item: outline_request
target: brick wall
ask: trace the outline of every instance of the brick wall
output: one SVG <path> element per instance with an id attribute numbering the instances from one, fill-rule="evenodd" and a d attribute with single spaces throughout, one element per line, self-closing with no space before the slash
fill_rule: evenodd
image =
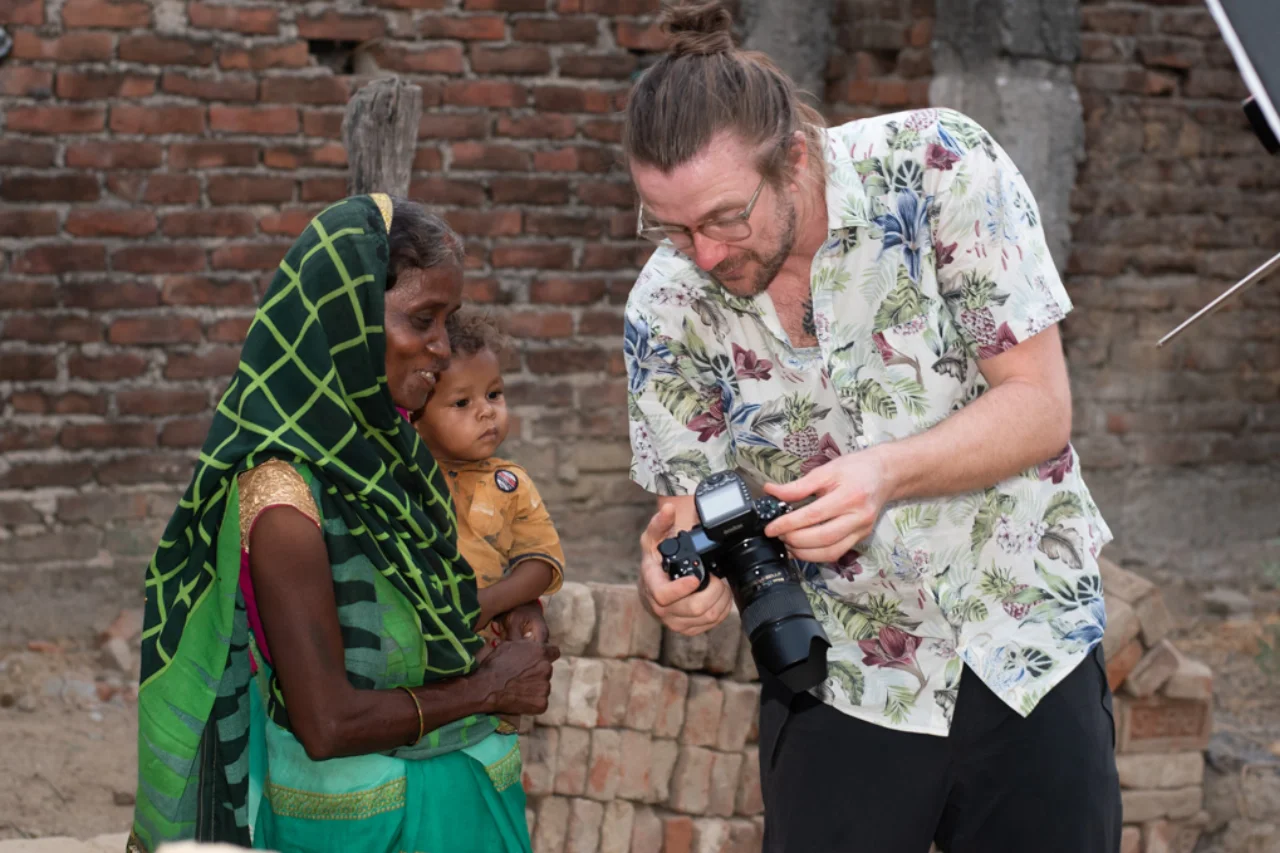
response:
<path id="1" fill-rule="evenodd" d="M 1082 3 L 1082 59 L 1076 73 L 1087 126 L 1087 155 L 1078 175 L 1068 288 L 1078 308 L 1065 323 L 1075 395 L 1077 441 L 1089 483 L 1119 538 L 1114 551 L 1163 571 L 1242 584 L 1259 577 L 1262 565 L 1279 557 L 1280 517 L 1274 510 L 1280 498 L 1280 286 L 1275 279 L 1254 289 L 1238 304 L 1192 329 L 1161 351 L 1153 346 L 1158 338 L 1280 249 L 1280 158 L 1268 158 L 1249 129 L 1238 104 L 1246 92 L 1209 12 L 1201 2 L 1099 3 Z"/>
<path id="2" fill-rule="evenodd" d="M 46 627 L 51 600 L 101 622 L 137 595 L 140 569 L 181 489 L 258 297 L 285 248 L 316 210 L 344 193 L 345 159 L 339 136 L 343 105 L 353 91 L 379 69 L 403 75 L 423 88 L 424 110 L 412 194 L 438 207 L 469 240 L 469 299 L 496 306 L 521 341 L 509 375 L 517 426 L 505 451 L 530 467 L 553 510 L 577 576 L 618 580 L 633 571 L 634 538 L 648 513 L 649 499 L 628 483 L 619 312 L 646 248 L 630 239 L 633 196 L 618 161 L 619 108 L 633 74 L 655 57 L 654 0 L 371 0 L 317 4 L 126 0 L 0 0 L 15 49 L 0 67 L 0 453 L 0 595 L 18 604 L 2 630 L 21 636 Z M 1129 556 L 1185 567 L 1257 566 L 1261 544 L 1280 533 L 1275 513 L 1280 413 L 1279 289 L 1265 287 L 1167 352 L 1151 350 L 1151 340 L 1275 247 L 1280 164 L 1263 156 L 1238 113 L 1239 85 L 1207 15 L 1196 4 L 1086 4 L 1079 81 L 1091 130 L 1081 175 L 1070 288 L 1080 308 L 1067 323 L 1078 405 L 1077 432 L 1089 477 Z M 932 0 L 836 0 L 827 99 L 833 121 L 926 104 L 931 75 Z"/>

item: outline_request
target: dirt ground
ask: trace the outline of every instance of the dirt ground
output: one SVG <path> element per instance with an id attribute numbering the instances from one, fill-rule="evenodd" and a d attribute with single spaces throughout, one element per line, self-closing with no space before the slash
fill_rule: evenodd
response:
<path id="1" fill-rule="evenodd" d="M 136 712 L 129 675 L 118 663 L 90 645 L 64 644 L 0 650 L 0 840 L 60 835 L 82 837 L 125 831 L 130 823 L 136 778 L 135 758 Z M 1207 613 L 1197 592 L 1165 586 L 1165 594 L 1179 625 L 1174 641 L 1184 653 L 1208 663 L 1215 670 L 1216 728 L 1245 737 L 1280 756 L 1280 658 L 1273 661 L 1274 672 L 1260 666 L 1259 655 L 1267 642 L 1280 642 L 1280 593 L 1273 591 L 1253 594 L 1253 613 L 1229 617 Z"/>

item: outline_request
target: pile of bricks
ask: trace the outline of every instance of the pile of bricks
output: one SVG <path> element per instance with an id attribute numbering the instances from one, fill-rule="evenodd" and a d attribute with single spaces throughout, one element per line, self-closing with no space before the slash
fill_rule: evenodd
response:
<path id="1" fill-rule="evenodd" d="M 759 851 L 763 824 L 755 739 L 759 694 L 756 672 L 736 614 L 709 634 L 688 639 L 666 631 L 642 608 L 634 586 L 569 584 L 547 602 L 547 618 L 563 656 L 555 665 L 549 708 L 522 735 L 524 774 L 535 853 L 657 853 L 661 851 Z"/>
<path id="2" fill-rule="evenodd" d="M 634 586 L 569 583 L 547 602 L 547 619 L 564 655 L 555 665 L 549 709 L 523 727 L 524 777 L 535 853 L 693 853 L 745 853 L 760 850 L 763 823 L 756 742 L 759 692 L 755 668 L 736 614 L 711 633 L 691 639 L 666 631 L 643 609 Z M 1114 699 L 1118 763 L 1124 807 L 1124 853 L 1191 853 L 1203 825 L 1203 752 L 1210 736 L 1212 674 L 1206 665 L 1184 658 L 1167 638 L 1173 622 L 1158 589 L 1147 580 L 1103 560 L 1108 619 L 1104 648 Z"/>
<path id="3" fill-rule="evenodd" d="M 1114 692 L 1117 759 L 1122 789 L 1125 829 L 1122 853 L 1191 853 L 1208 818 L 1203 811 L 1204 754 L 1212 729 L 1212 672 L 1206 664 L 1184 657 L 1167 638 L 1173 622 L 1159 589 L 1152 583 L 1103 559 L 1101 563 L 1108 621 L 1104 642 L 1108 679 Z"/>

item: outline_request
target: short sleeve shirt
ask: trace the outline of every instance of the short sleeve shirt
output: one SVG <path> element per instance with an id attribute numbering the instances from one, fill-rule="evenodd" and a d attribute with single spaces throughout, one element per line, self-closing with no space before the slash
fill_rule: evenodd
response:
<path id="1" fill-rule="evenodd" d="M 628 386 L 633 480 L 657 495 L 688 495 L 709 473 L 736 468 L 759 482 L 790 482 L 845 453 L 924 432 L 988 390 L 978 364 L 1059 322 L 1072 306 L 1049 255 L 1034 198 L 1011 159 L 981 126 L 953 110 L 924 110 L 857 121 L 826 131 L 828 238 L 812 264 L 811 290 L 817 347 L 792 347 L 767 292 L 750 299 L 733 297 L 670 246 L 659 247 L 642 272 L 626 306 L 624 349 Z M 801 564 L 812 605 L 832 643 L 829 679 L 814 691 L 822 700 L 851 715 L 895 729 L 944 735 L 950 728 L 963 663 L 968 665 L 1010 706 L 1024 715 L 1102 639 L 1105 619 L 1096 555 L 1112 536 L 1081 479 L 1079 457 L 1069 445 L 1054 458 L 985 490 L 938 499 L 901 502 L 887 507 L 870 536 L 835 564 Z"/>
<path id="2" fill-rule="evenodd" d="M 562 585 L 564 556 L 556 529 L 533 481 L 520 465 L 496 457 L 477 462 L 459 464 L 441 462 L 455 505 L 457 520 L 459 550 L 475 573 L 478 586 L 484 588 L 495 583 L 522 561 L 541 558 L 554 568 L 554 577 L 545 594 L 555 593 Z"/>

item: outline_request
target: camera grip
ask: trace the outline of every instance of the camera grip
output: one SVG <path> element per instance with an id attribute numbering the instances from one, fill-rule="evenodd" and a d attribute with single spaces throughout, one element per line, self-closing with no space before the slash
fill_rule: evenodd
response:
<path id="1" fill-rule="evenodd" d="M 682 531 L 676 536 L 659 543 L 658 549 L 663 561 L 663 567 L 669 577 L 673 580 L 692 575 L 699 579 L 698 591 L 705 589 L 709 582 L 709 573 L 689 531 Z"/>

